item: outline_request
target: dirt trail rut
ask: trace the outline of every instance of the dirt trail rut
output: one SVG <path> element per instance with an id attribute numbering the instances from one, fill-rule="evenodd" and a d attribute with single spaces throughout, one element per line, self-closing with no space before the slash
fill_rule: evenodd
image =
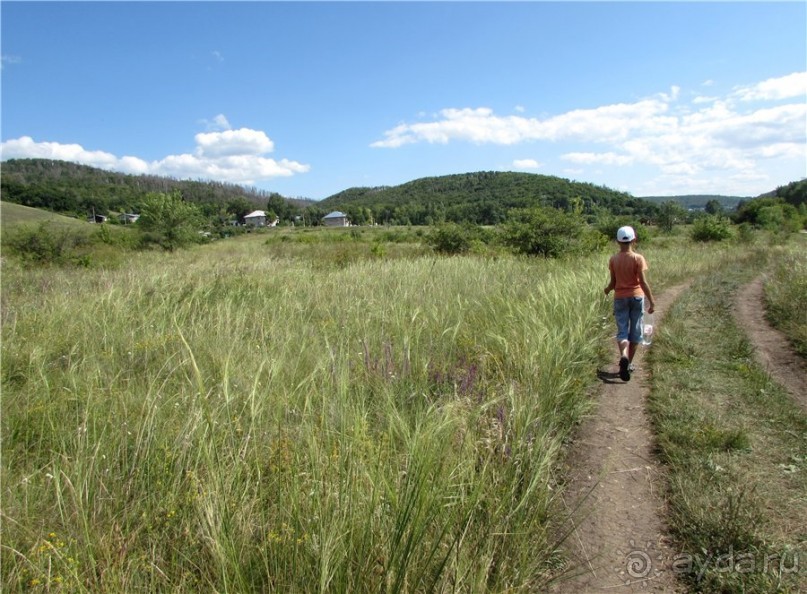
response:
<path id="1" fill-rule="evenodd" d="M 742 288 L 738 293 L 735 306 L 735 312 L 738 323 L 746 332 L 754 347 L 755 355 L 772 378 L 787 389 L 794 399 L 803 409 L 807 410 L 807 365 L 792 349 L 786 337 L 767 323 L 764 316 L 763 293 L 763 279 L 760 277 Z"/>
<path id="2" fill-rule="evenodd" d="M 551 592 L 580 594 L 604 592 L 683 592 L 670 569 L 672 553 L 666 538 L 663 467 L 653 457 L 653 435 L 645 404 L 649 384 L 643 365 L 644 348 L 640 348 L 634 360 L 637 369 L 629 383 L 619 380 L 616 362 L 599 374 L 605 385 L 600 391 L 597 407 L 577 432 L 567 461 L 569 482 L 564 498 L 576 527 L 565 543 L 576 567 L 553 586 Z M 662 322 L 668 307 L 688 286 L 682 284 L 667 291 L 657 297 L 655 317 Z M 609 348 L 617 355 L 613 339 L 609 339 Z"/>

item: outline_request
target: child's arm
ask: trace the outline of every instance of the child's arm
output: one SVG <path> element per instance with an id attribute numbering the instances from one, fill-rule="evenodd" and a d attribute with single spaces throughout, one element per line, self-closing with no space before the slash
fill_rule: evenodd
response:
<path id="1" fill-rule="evenodd" d="M 605 295 L 607 295 L 615 288 L 616 282 L 616 278 L 613 269 L 610 269 L 610 280 L 609 284 L 605 287 L 604 291 Z"/>
<path id="2" fill-rule="evenodd" d="M 654 313 L 654 299 L 649 285 L 647 282 L 644 270 L 640 270 L 639 277 L 640 285 L 649 303 L 647 310 L 646 309 L 647 313 Z"/>

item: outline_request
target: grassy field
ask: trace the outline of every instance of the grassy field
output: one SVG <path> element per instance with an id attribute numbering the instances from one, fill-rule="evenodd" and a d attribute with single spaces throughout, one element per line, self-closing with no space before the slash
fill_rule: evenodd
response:
<path id="1" fill-rule="evenodd" d="M 612 333 L 609 302 L 604 296 L 607 252 L 569 262 L 508 257 L 435 257 L 411 236 L 368 239 L 324 230 L 315 233 L 255 234 L 171 254 L 144 251 L 114 270 L 24 267 L 11 260 L 3 262 L 2 321 L 2 454 L 3 516 L 2 579 L 5 590 L 92 592 L 170 591 L 175 592 L 492 592 L 536 590 L 562 561 L 553 535 L 562 521 L 554 472 L 572 427 L 589 407 L 587 395 L 603 357 L 602 340 Z M 650 279 L 657 292 L 686 278 L 749 265 L 753 247 L 696 246 L 681 238 L 668 238 L 642 249 L 652 264 Z"/>
<path id="2" fill-rule="evenodd" d="M 785 262 L 792 257 L 792 250 L 777 248 L 761 251 L 750 266 L 725 268 L 698 283 L 698 290 L 687 293 L 673 308 L 650 354 L 654 379 L 650 405 L 662 459 L 670 469 L 668 498 L 671 524 L 677 547 L 677 573 L 696 592 L 803 592 L 807 587 L 803 566 L 807 553 L 807 496 L 807 416 L 753 359 L 753 347 L 732 315 L 733 300 L 739 287 L 767 269 L 770 262 Z M 796 275 L 787 280 L 777 274 L 777 290 L 792 291 L 789 285 L 799 283 Z"/>

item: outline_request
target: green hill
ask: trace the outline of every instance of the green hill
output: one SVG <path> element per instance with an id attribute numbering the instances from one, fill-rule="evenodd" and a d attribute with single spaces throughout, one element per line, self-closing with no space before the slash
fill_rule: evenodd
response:
<path id="1" fill-rule="evenodd" d="M 276 193 L 221 182 L 182 180 L 148 175 L 131 175 L 108 171 L 71 162 L 42 159 L 13 159 L 0 163 L 0 189 L 4 201 L 83 217 L 93 212 L 106 215 L 123 212 L 137 212 L 146 194 L 153 192 L 180 192 L 184 200 L 198 204 L 204 215 L 211 216 L 227 211 L 240 216 L 254 209 L 267 209 L 267 202 L 274 201 L 282 208 L 299 208 L 314 203 L 310 200 L 285 198 Z"/>
<path id="2" fill-rule="evenodd" d="M 540 205 L 579 211 L 592 218 L 608 213 L 636 217 L 642 219 L 651 218 L 656 208 L 652 202 L 604 187 L 586 183 L 574 182 L 559 177 L 513 172 L 477 172 L 462 174 L 424 178 L 393 187 L 351 188 L 322 200 L 318 205 L 323 211 L 338 210 L 346 212 L 352 221 L 363 220 L 371 216 L 379 223 L 423 225 L 441 221 L 468 222 L 491 225 L 504 221 L 511 209 L 526 208 Z"/>

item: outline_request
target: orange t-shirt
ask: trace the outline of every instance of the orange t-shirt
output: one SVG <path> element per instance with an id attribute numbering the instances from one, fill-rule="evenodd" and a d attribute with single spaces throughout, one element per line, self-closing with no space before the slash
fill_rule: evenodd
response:
<path id="1" fill-rule="evenodd" d="M 616 280 L 615 289 L 615 298 L 636 297 L 644 296 L 640 283 L 640 273 L 648 269 L 645 259 L 641 254 L 630 251 L 628 252 L 620 252 L 611 257 L 609 261 L 609 269 L 614 275 Z"/>

